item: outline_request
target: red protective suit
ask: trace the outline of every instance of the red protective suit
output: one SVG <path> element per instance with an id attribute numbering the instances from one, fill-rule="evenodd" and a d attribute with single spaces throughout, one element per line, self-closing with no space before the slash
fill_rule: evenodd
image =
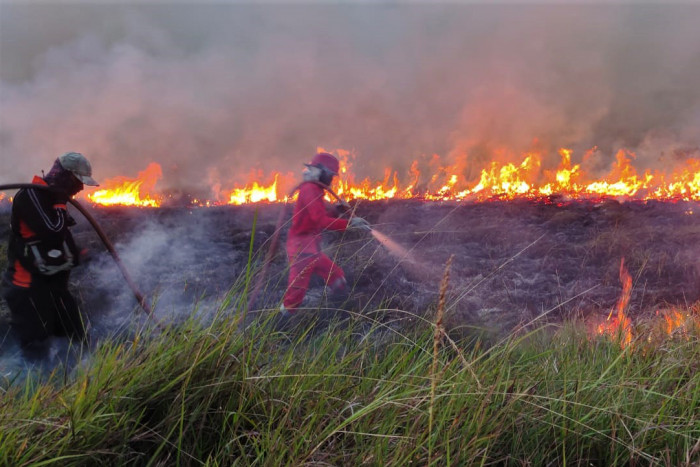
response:
<path id="1" fill-rule="evenodd" d="M 327 284 L 336 284 L 340 279 L 344 285 L 344 274 L 341 268 L 320 250 L 321 234 L 323 230 L 345 231 L 348 226 L 348 220 L 329 216 L 323 199 L 324 191 L 322 187 L 313 182 L 306 182 L 300 185 L 286 247 L 290 265 L 288 284 L 283 300 L 284 307 L 288 310 L 292 311 L 300 305 L 308 289 L 308 285 L 312 274 L 316 274 L 322 277 Z"/>

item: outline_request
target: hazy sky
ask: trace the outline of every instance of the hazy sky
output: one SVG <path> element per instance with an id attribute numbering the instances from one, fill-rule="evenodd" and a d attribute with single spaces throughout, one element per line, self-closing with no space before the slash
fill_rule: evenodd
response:
<path id="1" fill-rule="evenodd" d="M 165 186 L 232 185 L 245 180 L 252 169 L 298 171 L 318 148 L 353 150 L 357 175 L 381 178 L 386 165 L 405 171 L 413 159 L 439 154 L 444 160 L 464 160 L 466 177 L 472 177 L 490 158 L 520 160 L 522 152 L 536 146 L 556 156 L 556 147 L 571 147 L 578 156 L 595 145 L 599 147 L 595 166 L 605 173 L 616 150 L 625 147 L 637 152 L 639 168 L 664 168 L 687 156 L 700 158 L 700 2 L 670 5 L 526 3 L 497 4 L 421 2 L 363 3 L 143 3 L 125 4 L 48 2 L 2 3 L 0 7 L 0 183 L 24 181 L 42 169 L 48 169 L 56 156 L 68 150 L 81 151 L 92 161 L 96 178 L 135 174 L 153 160 L 163 165 Z"/>

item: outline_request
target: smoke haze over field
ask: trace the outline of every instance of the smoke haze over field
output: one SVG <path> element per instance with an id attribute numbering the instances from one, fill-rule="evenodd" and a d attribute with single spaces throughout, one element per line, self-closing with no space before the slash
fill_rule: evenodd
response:
<path id="1" fill-rule="evenodd" d="M 700 156 L 700 4 L 655 5 L 467 4 L 204 4 L 1 3 L 0 12 L 0 183 L 25 181 L 66 150 L 82 151 L 91 161 L 98 181 L 119 175 L 133 176 L 153 160 L 163 165 L 165 187 L 211 186 L 218 182 L 227 187 L 245 181 L 252 170 L 297 171 L 318 147 L 349 150 L 354 154 L 356 175 L 381 179 L 385 165 L 403 173 L 414 159 L 438 154 L 448 161 L 463 160 L 465 177 L 472 177 L 492 157 L 519 160 L 522 152 L 536 147 L 554 156 L 556 147 L 569 147 L 580 160 L 586 150 L 598 146 L 594 168 L 606 173 L 616 150 L 625 147 L 637 153 L 636 168 L 667 169 L 680 159 Z"/>

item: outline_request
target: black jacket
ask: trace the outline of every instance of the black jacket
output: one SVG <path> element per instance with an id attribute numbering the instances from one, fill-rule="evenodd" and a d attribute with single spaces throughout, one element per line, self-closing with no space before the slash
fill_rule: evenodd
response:
<path id="1" fill-rule="evenodd" d="M 18 191 L 13 201 L 11 219 L 11 231 L 8 249 L 8 270 L 5 278 L 16 286 L 29 287 L 37 275 L 44 277 L 57 276 L 66 276 L 71 268 L 78 264 L 79 253 L 69 228 L 74 222 L 66 210 L 67 199 L 63 195 L 47 190 L 29 188 Z M 33 183 L 46 185 L 43 179 L 35 176 Z"/>

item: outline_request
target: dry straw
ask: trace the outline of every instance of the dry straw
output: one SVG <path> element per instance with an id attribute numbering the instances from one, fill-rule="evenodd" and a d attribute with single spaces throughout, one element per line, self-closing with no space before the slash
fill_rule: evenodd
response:
<path id="1" fill-rule="evenodd" d="M 434 405 L 438 374 L 437 373 L 439 346 L 444 333 L 443 324 L 443 320 L 447 290 L 449 283 L 450 271 L 454 255 L 451 255 L 446 264 L 440 288 L 439 298 L 435 321 L 435 329 L 433 339 L 433 357 L 431 371 L 431 387 L 429 411 L 429 427 L 428 431 L 431 441 L 432 439 L 432 430 L 434 419 Z M 429 460 L 428 464 L 430 464 L 432 459 L 432 441 L 429 444 Z"/>

